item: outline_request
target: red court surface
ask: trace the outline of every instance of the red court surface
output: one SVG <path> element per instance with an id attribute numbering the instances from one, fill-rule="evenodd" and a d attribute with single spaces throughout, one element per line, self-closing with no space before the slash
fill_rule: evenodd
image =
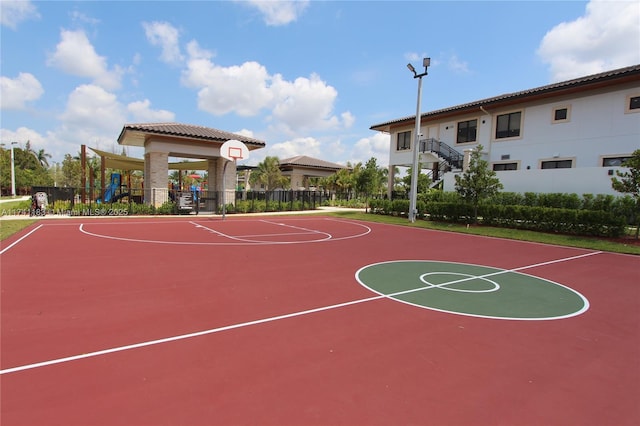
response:
<path id="1" fill-rule="evenodd" d="M 243 218 L 190 218 L 43 220 L 1 244 L 1 425 L 564 425 L 640 425 L 640 261 L 639 257 L 316 216 Z M 428 260 L 467 263 L 507 269 L 526 268 L 526 273 L 573 289 L 587 299 L 590 307 L 579 315 L 564 319 L 527 321 L 480 318 L 410 306 L 376 294 L 359 284 L 354 274 L 365 265 L 396 260 Z"/>

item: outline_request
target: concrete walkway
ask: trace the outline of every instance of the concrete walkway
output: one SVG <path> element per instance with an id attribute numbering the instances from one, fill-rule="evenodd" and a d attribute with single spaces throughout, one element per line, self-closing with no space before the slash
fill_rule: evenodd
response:
<path id="1" fill-rule="evenodd" d="M 4 198 L 0 199 L 0 204 L 8 202 L 11 202 L 28 200 L 32 197 L 28 196 L 17 196 L 14 198 Z"/>
<path id="2" fill-rule="evenodd" d="M 21 212 L 14 212 L 5 212 L 0 204 L 0 221 L 5 220 L 62 219 L 89 219 L 122 218 L 133 217 L 137 218 L 152 217 L 180 217 L 184 218 L 189 217 L 195 218 L 200 217 L 206 218 L 211 217 L 223 218 L 221 214 L 214 214 L 210 212 L 202 212 L 198 215 L 193 214 L 181 215 L 119 215 L 110 216 L 106 215 L 84 216 L 71 216 L 64 214 L 49 214 L 45 216 L 30 216 L 28 210 Z M 365 212 L 364 208 L 354 208 L 336 207 L 322 206 L 314 210 L 290 211 L 265 212 L 259 213 L 227 213 L 225 217 L 243 217 L 262 216 L 293 215 L 318 214 L 344 211 L 361 212 Z M 28 200 L 30 197 L 26 197 Z"/>

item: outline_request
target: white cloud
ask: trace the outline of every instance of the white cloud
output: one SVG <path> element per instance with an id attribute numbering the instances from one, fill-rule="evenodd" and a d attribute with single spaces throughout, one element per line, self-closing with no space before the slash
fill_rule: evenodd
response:
<path id="1" fill-rule="evenodd" d="M 457 55 L 454 54 L 449 57 L 447 64 L 449 69 L 455 73 L 460 74 L 467 74 L 470 72 L 469 67 L 467 62 L 459 59 Z"/>
<path id="2" fill-rule="evenodd" d="M 296 138 L 268 146 L 267 151 L 269 156 L 276 156 L 281 159 L 284 159 L 300 155 L 304 155 L 312 157 L 321 158 L 322 156 L 322 143 L 313 137 L 303 137 L 301 138 Z"/>
<path id="3" fill-rule="evenodd" d="M 47 65 L 57 68 L 66 73 L 77 76 L 89 78 L 93 79 L 93 83 L 101 86 L 107 89 L 115 89 L 120 87 L 120 81 L 123 71 L 117 67 L 113 70 L 108 70 L 107 61 L 105 57 L 99 56 L 85 34 L 83 30 L 73 31 L 63 29 L 61 32 L 61 41 L 57 44 L 55 52 L 48 57 Z"/>
<path id="4" fill-rule="evenodd" d="M 37 151 L 40 149 L 45 149 L 45 138 L 35 130 L 24 127 L 20 127 L 14 131 L 6 129 L 0 129 L 0 139 L 3 141 L 13 141 L 18 142 L 17 147 L 24 149 L 26 142 L 30 143 L 31 148 Z"/>
<path id="5" fill-rule="evenodd" d="M 182 62 L 184 58 L 179 47 L 179 31 L 169 23 L 165 22 L 143 22 L 143 26 L 147 39 L 152 45 L 161 47 L 161 52 L 160 59 L 164 62 L 170 64 L 176 64 Z"/>
<path id="6" fill-rule="evenodd" d="M 574 21 L 564 22 L 556 26 L 547 33 L 542 40 L 537 53 L 545 63 L 549 64 L 553 81 L 560 81 L 640 63 L 640 7 L 637 1 L 612 1 L 592 0 L 587 4 L 585 14 Z"/>
<path id="7" fill-rule="evenodd" d="M 69 95 L 65 111 L 59 117 L 63 122 L 65 127 L 70 128 L 87 131 L 93 131 L 97 133 L 108 132 L 112 138 L 115 133 L 117 135 L 122 124 L 126 122 L 126 113 L 125 109 L 118 101 L 116 96 L 100 87 L 95 85 L 83 85 L 78 87 Z"/>
<path id="8" fill-rule="evenodd" d="M 80 151 L 80 146 L 84 144 L 90 147 L 111 151 L 117 144 L 116 139 L 123 125 L 127 120 L 127 110 L 117 99 L 115 95 L 96 85 L 81 85 L 69 94 L 64 112 L 59 115 L 60 125 L 46 135 L 46 150 L 52 154 L 54 161 L 61 161 L 65 153 L 75 154 Z"/>
<path id="9" fill-rule="evenodd" d="M 355 122 L 355 118 L 351 112 L 348 111 L 341 114 L 342 121 L 344 128 L 350 128 L 353 124 Z"/>
<path id="10" fill-rule="evenodd" d="M 154 110 L 149 108 L 151 103 L 147 98 L 143 101 L 138 101 L 127 104 L 127 110 L 136 122 L 170 122 L 175 120 L 175 113 L 165 110 Z"/>
<path id="11" fill-rule="evenodd" d="M 287 1 L 281 0 L 277 1 L 261 0 L 250 0 L 241 2 L 256 9 L 262 14 L 264 22 L 270 26 L 279 26 L 286 25 L 297 20 L 309 5 L 309 0 L 291 0 Z"/>
<path id="12" fill-rule="evenodd" d="M 117 136 L 126 122 L 162 122 L 175 120 L 174 113 L 166 110 L 152 110 L 150 100 L 135 101 L 125 105 L 120 102 L 116 95 L 99 86 L 86 84 L 77 87 L 69 94 L 64 112 L 57 117 L 60 123 L 58 127 L 44 135 L 39 135 L 35 131 L 27 129 L 20 130 L 20 137 L 12 140 L 25 141 L 30 138 L 33 146 L 39 149 L 44 149 L 53 156 L 52 161 L 62 161 L 65 154 L 69 153 L 74 155 L 79 151 L 82 144 L 95 148 L 120 153 L 122 149 L 117 143 Z M 12 132 L 6 129 L 2 129 L 3 135 Z M 143 154 L 130 152 L 130 156 Z"/>
<path id="13" fill-rule="evenodd" d="M 10 1 L 2 0 L 0 6 L 0 24 L 15 30 L 19 24 L 30 19 L 38 19 L 40 16 L 36 8 L 32 2 L 23 0 L 19 1 Z"/>
<path id="14" fill-rule="evenodd" d="M 215 55 L 215 53 L 203 48 L 199 46 L 198 42 L 195 40 L 191 40 L 187 45 L 187 50 L 190 60 L 207 60 L 212 59 Z"/>
<path id="15" fill-rule="evenodd" d="M 74 155 L 80 151 L 80 143 L 77 144 L 71 143 L 63 138 L 58 137 L 55 133 L 49 132 L 42 134 L 35 130 L 25 127 L 20 127 L 15 130 L 4 129 L 0 129 L 0 138 L 3 140 L 17 141 L 20 148 L 23 148 L 28 140 L 32 149 L 37 152 L 43 149 L 53 157 L 48 161 L 51 164 L 62 161 L 65 154 L 69 154 Z"/>
<path id="16" fill-rule="evenodd" d="M 272 87 L 275 97 L 276 103 L 272 111 L 273 117 L 293 131 L 316 129 L 328 129 L 338 127 L 341 123 L 336 116 L 332 115 L 333 105 L 337 96 L 337 90 L 320 79 L 318 75 L 314 74 L 309 78 L 299 77 L 294 82 L 284 81 L 280 75 L 274 76 Z"/>
<path id="17" fill-rule="evenodd" d="M 378 132 L 370 137 L 359 139 L 354 145 L 352 153 L 353 163 L 360 162 L 364 164 L 372 157 L 376 158 L 378 166 L 382 167 L 386 167 L 389 161 L 390 139 L 388 134 Z"/>
<path id="18" fill-rule="evenodd" d="M 83 13 L 76 10 L 75 10 L 71 12 L 70 13 L 70 17 L 72 21 L 78 23 L 83 24 L 96 25 L 100 23 L 100 20 L 96 18 L 91 17 Z"/>
<path id="19" fill-rule="evenodd" d="M 4 76 L 0 77 L 0 104 L 2 109 L 25 109 L 25 102 L 36 100 L 40 98 L 44 91 L 39 81 L 31 73 L 20 73 L 17 78 L 13 79 Z"/>
<path id="20" fill-rule="evenodd" d="M 412 63 L 416 68 L 418 71 L 418 68 L 422 68 L 423 59 L 430 56 L 426 55 L 428 54 L 422 53 L 421 54 L 414 52 L 407 52 L 404 54 L 405 60 L 406 60 Z"/>
<path id="21" fill-rule="evenodd" d="M 52 162 L 61 162 L 65 154 L 70 154 L 74 155 L 79 152 L 82 144 L 95 148 L 120 153 L 122 149 L 117 143 L 117 136 L 126 122 L 139 121 L 173 121 L 174 113 L 164 110 L 154 110 L 150 107 L 151 102 L 147 100 L 132 102 L 125 106 L 119 102 L 115 94 L 111 93 L 96 85 L 81 85 L 69 94 L 64 112 L 58 116 L 59 126 L 43 135 L 34 130 L 22 127 L 14 131 L 7 129 L 1 129 L 2 140 L 15 140 L 21 143 L 30 140 L 33 148 L 37 150 L 44 149 L 52 155 Z M 142 154 L 130 152 L 130 156 Z"/>
<path id="22" fill-rule="evenodd" d="M 255 138 L 254 133 L 252 130 L 244 129 L 240 129 L 242 130 L 232 132 L 232 133 L 243 136 L 251 138 Z"/>
<path id="23" fill-rule="evenodd" d="M 215 115 L 223 115 L 232 112 L 242 116 L 253 116 L 272 102 L 273 94 L 267 85 L 270 78 L 264 66 L 254 62 L 246 62 L 239 66 L 223 67 L 216 65 L 206 58 L 195 58 L 189 60 L 187 69 L 183 72 L 182 81 L 187 87 L 198 88 L 198 107 L 202 110 Z"/>
<path id="24" fill-rule="evenodd" d="M 272 115 L 267 119 L 272 122 L 272 127 L 290 136 L 294 136 L 299 132 L 305 130 L 326 130 L 351 126 L 355 119 L 350 112 L 342 113 L 339 118 L 332 113 L 337 95 L 337 90 L 320 79 L 319 75 L 313 74 L 308 78 L 300 77 L 292 81 L 285 80 L 280 74 L 270 75 L 264 66 L 254 61 L 227 67 L 217 65 L 210 60 L 212 54 L 199 48 L 193 41 L 189 47 L 190 58 L 182 75 L 182 84 L 198 90 L 198 108 L 214 115 L 234 113 L 244 117 L 255 116 L 267 110 Z"/>

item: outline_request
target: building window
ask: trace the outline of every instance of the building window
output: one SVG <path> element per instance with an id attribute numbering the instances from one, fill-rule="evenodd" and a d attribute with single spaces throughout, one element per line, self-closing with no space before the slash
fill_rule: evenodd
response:
<path id="1" fill-rule="evenodd" d="M 397 138 L 397 149 L 398 151 L 411 149 L 411 131 L 405 131 L 407 132 L 402 132 L 398 133 Z"/>
<path id="2" fill-rule="evenodd" d="M 625 156 L 621 157 L 611 157 L 603 158 L 603 162 L 602 166 L 605 167 L 617 167 L 621 166 L 623 162 L 631 158 L 632 157 L 628 157 Z"/>
<path id="3" fill-rule="evenodd" d="M 457 144 L 472 142 L 476 142 L 477 128 L 477 119 L 459 122 L 458 121 L 457 128 Z"/>
<path id="4" fill-rule="evenodd" d="M 541 169 L 549 169 L 568 168 L 572 168 L 573 166 L 573 160 L 569 159 L 570 160 L 556 160 L 542 161 L 541 164 Z"/>
<path id="5" fill-rule="evenodd" d="M 628 112 L 640 112 L 640 96 L 638 95 L 633 95 L 635 96 L 631 96 L 627 97 L 627 101 L 626 110 Z"/>
<path id="6" fill-rule="evenodd" d="M 520 136 L 521 120 L 522 112 L 514 112 L 508 114 L 498 115 L 497 118 L 495 138 L 499 139 L 516 137 Z"/>
<path id="7" fill-rule="evenodd" d="M 565 106 L 560 107 L 556 108 L 553 109 L 553 113 L 552 122 L 555 123 L 568 122 L 570 117 L 570 111 L 569 107 Z"/>
<path id="8" fill-rule="evenodd" d="M 493 171 L 503 171 L 518 170 L 518 165 L 515 161 L 511 163 L 501 163 L 493 164 Z"/>

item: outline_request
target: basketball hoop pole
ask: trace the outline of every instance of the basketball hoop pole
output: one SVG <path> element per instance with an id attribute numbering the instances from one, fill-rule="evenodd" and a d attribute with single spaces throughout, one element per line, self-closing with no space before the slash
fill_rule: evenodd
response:
<path id="1" fill-rule="evenodd" d="M 223 167 L 222 184 L 222 220 L 225 220 L 226 216 L 226 170 L 229 163 L 233 162 L 235 167 L 238 159 L 247 159 L 249 151 L 245 144 L 237 140 L 231 140 L 225 141 L 220 148 L 220 157 L 226 159 Z M 234 188 L 234 194 L 235 192 L 235 186 Z M 236 172 L 237 174 L 237 167 Z"/>

